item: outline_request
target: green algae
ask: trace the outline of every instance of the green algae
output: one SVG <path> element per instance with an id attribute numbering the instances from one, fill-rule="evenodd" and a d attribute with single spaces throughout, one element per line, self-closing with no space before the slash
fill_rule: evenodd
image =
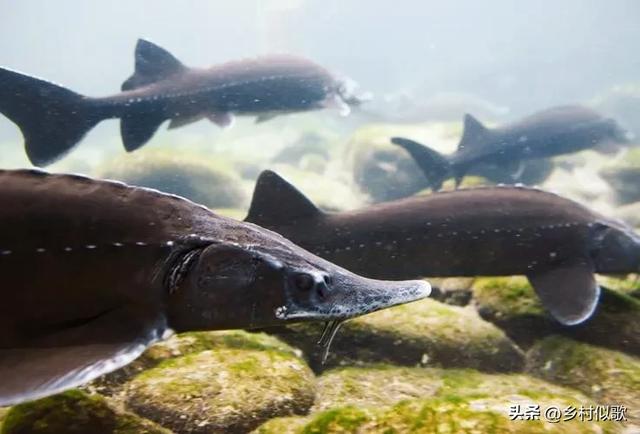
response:
<path id="1" fill-rule="evenodd" d="M 559 336 L 550 336 L 539 342 L 527 353 L 527 371 L 546 380 L 577 389 L 604 405 L 621 404 L 626 405 L 629 410 L 629 419 L 640 423 L 640 363 L 640 359 L 618 352 L 575 341 Z"/>
<path id="2" fill-rule="evenodd" d="M 111 407 L 104 398 L 97 396 L 90 396 L 77 390 L 71 390 L 61 394 L 14 406 L 7 413 L 0 432 L 4 434 L 57 434 L 61 433 L 76 434 L 156 434 L 169 433 L 169 431 L 135 415 L 117 410 Z"/>
<path id="3" fill-rule="evenodd" d="M 312 404 L 315 396 L 314 376 L 307 366 L 296 356 L 291 348 L 272 337 L 259 333 L 254 334 L 243 332 L 198 332 L 180 335 L 184 343 L 172 346 L 179 349 L 179 356 L 164 359 L 152 368 L 141 373 L 126 385 L 126 405 L 140 414 L 177 431 L 206 432 L 219 430 L 227 432 L 242 432 L 253 428 L 269 418 L 305 413 Z"/>

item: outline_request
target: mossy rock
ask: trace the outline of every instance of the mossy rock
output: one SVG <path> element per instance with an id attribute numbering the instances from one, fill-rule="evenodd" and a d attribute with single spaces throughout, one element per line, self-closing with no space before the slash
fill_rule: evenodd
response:
<path id="1" fill-rule="evenodd" d="M 271 160 L 274 163 L 284 163 L 299 166 L 304 158 L 310 155 L 317 156 L 326 162 L 330 156 L 327 146 L 330 139 L 321 135 L 317 132 L 311 131 L 302 134 L 299 138 L 289 145 L 280 150 Z"/>
<path id="2" fill-rule="evenodd" d="M 618 352 L 594 346 L 558 336 L 550 336 L 536 343 L 529 351 L 527 355 L 527 371 L 545 380 L 577 389 L 604 405 L 620 404 L 627 407 L 629 422 L 640 423 L 640 359 Z"/>
<path id="3" fill-rule="evenodd" d="M 2 433 L 2 428 L 4 419 L 9 411 L 11 409 L 8 407 L 0 407 L 0 433 Z"/>
<path id="4" fill-rule="evenodd" d="M 127 381 L 147 370 L 153 368 L 163 361 L 186 355 L 219 348 L 229 348 L 255 350 L 275 350 L 297 356 L 300 352 L 274 337 L 263 333 L 251 333 L 239 330 L 225 331 L 191 332 L 175 335 L 148 348 L 139 358 L 122 368 L 99 378 L 83 388 L 88 390 L 119 399 L 123 399 L 123 387 Z"/>
<path id="5" fill-rule="evenodd" d="M 623 429 L 622 425 L 611 422 L 584 422 L 577 420 L 552 424 L 544 420 L 511 420 L 509 416 L 509 406 L 516 404 L 526 405 L 530 403 L 537 404 L 541 402 L 528 400 L 521 403 L 502 398 L 492 398 L 480 399 L 476 398 L 462 399 L 453 397 L 403 401 L 389 408 L 365 409 L 349 406 L 330 409 L 314 415 L 307 420 L 289 421 L 292 430 L 278 431 L 279 425 L 277 420 L 263 426 L 255 432 L 262 434 L 289 433 L 303 434 L 358 433 L 388 434 L 394 433 L 447 434 L 512 434 L 538 434 L 555 433 L 559 434 L 588 433 L 599 434 L 620 433 Z M 551 400 L 547 405 L 543 400 L 540 408 L 543 412 L 549 406 L 566 405 L 564 401 Z M 571 400 L 573 406 L 579 404 Z"/>
<path id="6" fill-rule="evenodd" d="M 637 187 L 640 183 L 640 148 L 631 148 L 624 155 L 601 170 L 600 175 L 609 183 L 616 193 L 617 202 L 620 204 L 628 204 L 640 201 L 640 191 Z"/>
<path id="7" fill-rule="evenodd" d="M 170 434 L 170 431 L 140 417 L 130 413 L 119 410 L 107 403 L 105 399 L 96 395 L 90 396 L 78 390 L 71 390 L 64 393 L 38 400 L 14 406 L 7 412 L 0 433 L 5 434 L 102 434 Z"/>
<path id="8" fill-rule="evenodd" d="M 559 386 L 523 374 L 486 374 L 471 370 L 408 368 L 378 365 L 359 368 L 342 368 L 330 371 L 319 378 L 317 399 L 311 415 L 303 418 L 276 419 L 268 422 L 254 432 L 263 434 L 278 433 L 394 433 L 398 432 L 441 433 L 591 433 L 621 433 L 622 426 L 614 423 L 564 422 L 553 424 L 543 420 L 537 421 L 509 420 L 510 406 L 539 405 L 542 413 L 551 406 L 560 408 L 596 405 L 593 401 L 579 391 Z"/>
<path id="9" fill-rule="evenodd" d="M 449 304 L 459 306 L 464 306 L 468 305 L 472 297 L 472 293 L 471 288 L 475 278 L 469 277 L 452 277 L 448 278 L 429 278 L 429 281 L 432 286 L 431 298 Z"/>
<path id="10" fill-rule="evenodd" d="M 183 197 L 211 208 L 237 208 L 245 205 L 247 198 L 240 179 L 236 174 L 233 167 L 197 154 L 187 155 L 174 152 L 151 150 L 139 152 L 120 157 L 106 163 L 97 170 L 97 175 L 102 178 L 115 179 L 133 185 L 151 188 Z"/>
<path id="11" fill-rule="evenodd" d="M 517 371 L 523 367 L 523 355 L 519 348 L 495 326 L 482 320 L 472 308 L 462 308 L 427 299 L 387 309 L 357 318 L 344 324 L 333 341 L 327 362 L 322 367 L 319 362 L 321 350 L 315 343 L 320 332 L 319 326 L 308 324 L 293 325 L 273 331 L 286 341 L 303 350 L 313 368 L 317 371 L 338 365 L 369 363 L 390 363 L 408 366 L 422 365 L 427 366 L 468 367 L 486 371 Z"/>
<path id="12" fill-rule="evenodd" d="M 363 192 L 369 196 L 373 202 L 382 202 L 410 196 L 428 187 L 427 180 L 419 167 L 406 151 L 389 143 L 393 133 L 389 126 L 379 125 L 374 125 L 358 129 L 346 144 L 352 166 L 353 179 Z"/>
<path id="13" fill-rule="evenodd" d="M 640 355 L 640 301 L 623 293 L 603 288 L 599 305 L 593 317 L 580 325 L 567 327 L 560 324 L 548 315 L 537 296 L 525 277 L 505 277 L 477 278 L 473 285 L 473 299 L 481 316 L 497 325 L 505 331 L 507 335 L 526 348 L 532 345 L 535 341 L 551 334 L 562 334 L 583 341 L 634 354 Z"/>
<path id="14" fill-rule="evenodd" d="M 173 344 L 154 347 L 158 357 L 169 356 L 152 368 L 141 373 L 125 385 L 126 405 L 134 411 L 180 433 L 245 432 L 254 428 L 270 418 L 306 413 L 315 399 L 315 380 L 312 372 L 294 353 L 293 349 L 274 338 L 259 334 L 237 332 L 218 336 L 214 334 L 190 333 Z"/>
<path id="15" fill-rule="evenodd" d="M 305 424 L 309 421 L 310 417 L 296 416 L 290 417 L 281 417 L 272 419 L 266 422 L 253 431 L 252 434 L 296 434 L 301 432 Z"/>
<path id="16" fill-rule="evenodd" d="M 623 294 L 636 297 L 636 296 L 640 295 L 640 274 L 632 274 L 624 276 L 610 276 L 598 275 L 597 278 L 598 283 L 603 287 Z"/>
<path id="17" fill-rule="evenodd" d="M 519 374 L 489 374 L 467 369 L 407 368 L 388 365 L 371 365 L 373 366 L 339 368 L 327 372 L 319 377 L 317 398 L 312 411 L 321 411 L 335 407 L 352 406 L 360 408 L 376 408 L 390 406 L 407 399 L 444 398 L 448 397 L 457 399 L 502 397 L 521 400 L 528 399 L 546 399 L 550 397 L 564 401 L 589 401 L 586 397 L 578 391 L 555 385 L 530 376 Z"/>

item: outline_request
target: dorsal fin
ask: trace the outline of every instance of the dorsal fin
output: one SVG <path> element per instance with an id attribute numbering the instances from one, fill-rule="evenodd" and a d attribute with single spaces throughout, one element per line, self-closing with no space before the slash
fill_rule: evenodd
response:
<path id="1" fill-rule="evenodd" d="M 484 135 L 487 134 L 488 130 L 483 124 L 472 115 L 468 113 L 464 115 L 464 123 L 463 134 L 458 146 L 458 150 L 462 149 L 469 146 L 474 146 L 474 143 L 478 142 L 479 138 Z"/>
<path id="2" fill-rule="evenodd" d="M 139 39 L 135 49 L 135 73 L 122 84 L 121 90 L 125 91 L 133 89 L 158 81 L 176 73 L 183 71 L 186 67 L 177 59 L 173 55 L 163 48 L 149 41 L 143 39 Z"/>
<path id="3" fill-rule="evenodd" d="M 265 170 L 260 175 L 256 183 L 250 208 L 245 221 L 268 227 L 285 224 L 297 220 L 317 217 L 322 213 L 305 195 L 273 171 Z"/>

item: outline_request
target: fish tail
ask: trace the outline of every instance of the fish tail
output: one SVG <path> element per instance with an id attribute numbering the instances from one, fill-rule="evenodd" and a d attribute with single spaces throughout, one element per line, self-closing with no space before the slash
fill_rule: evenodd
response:
<path id="1" fill-rule="evenodd" d="M 25 149 L 29 159 L 35 166 L 45 166 L 59 159 L 71 150 L 93 126 L 103 119 L 92 100 L 58 85 L 4 68 L 0 68 L 0 112 L 16 124 L 22 132 L 25 142 Z"/>
<path id="2" fill-rule="evenodd" d="M 391 139 L 392 143 L 401 147 L 407 151 L 415 161 L 422 171 L 427 179 L 430 188 L 434 191 L 440 190 L 444 181 L 453 175 L 451 164 L 447 157 L 428 147 L 417 142 L 405 138 L 395 137 Z"/>

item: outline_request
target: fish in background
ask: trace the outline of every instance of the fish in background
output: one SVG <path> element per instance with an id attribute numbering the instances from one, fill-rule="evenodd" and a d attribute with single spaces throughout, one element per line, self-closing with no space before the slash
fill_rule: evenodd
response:
<path id="1" fill-rule="evenodd" d="M 458 120 L 465 112 L 470 111 L 492 120 L 501 119 L 508 115 L 510 111 L 508 107 L 494 104 L 474 94 L 459 92 L 439 92 L 425 96 L 423 91 L 400 90 L 396 92 L 383 95 L 357 112 L 358 116 L 367 118 L 369 121 L 378 122 L 408 123 L 443 122 Z"/>
<path id="2" fill-rule="evenodd" d="M 394 137 L 390 142 L 405 149 L 412 157 L 423 172 L 428 181 L 429 186 L 435 191 L 441 189 L 443 182 L 453 177 L 457 187 L 467 173 L 480 164 L 488 164 L 501 169 L 510 174 L 513 181 L 517 183 L 523 173 L 526 160 L 545 158 L 591 149 L 604 153 L 614 152 L 630 141 L 629 133 L 622 128 L 614 119 L 606 118 L 588 108 L 580 106 L 559 106 L 542 111 L 515 122 L 494 128 L 488 128 L 470 114 L 465 114 L 463 134 L 455 153 L 444 155 L 422 144 L 406 138 Z"/>
<path id="3" fill-rule="evenodd" d="M 600 290 L 593 273 L 617 274 L 636 273 L 640 270 L 640 236 L 624 223 L 601 215 L 575 202 L 552 193 L 520 186 L 488 187 L 456 190 L 412 197 L 345 212 L 330 213 L 322 211 L 293 186 L 272 171 L 264 171 L 258 179 L 246 220 L 277 232 L 304 248 L 347 269 L 369 277 L 389 279 L 431 277 L 526 275 L 543 305 L 557 321 L 565 325 L 576 325 L 591 317 L 599 301 Z"/>
<path id="4" fill-rule="evenodd" d="M 349 318 L 427 297 L 431 287 L 424 281 L 389 282 L 363 278 L 311 254 L 270 230 L 224 217 L 180 197 L 116 182 L 101 181 L 75 175 L 61 175 L 32 170 L 0 170 L 0 203 L 12 205 L 0 207 L 0 276 L 0 407 L 47 396 L 84 383 L 132 362 L 151 344 L 175 332 L 267 327 L 302 321 L 326 322 L 321 342 L 325 355 L 340 324 Z"/>
<path id="5" fill-rule="evenodd" d="M 349 113 L 350 107 L 359 105 L 363 101 L 355 93 L 356 84 L 347 78 L 339 79 L 322 67 L 306 59 L 289 55 L 273 55 L 226 63 L 207 68 L 188 68 L 166 50 L 146 40 L 139 39 L 135 51 L 135 73 L 122 84 L 121 93 L 101 98 L 86 97 L 58 85 L 0 67 L 0 112 L 20 127 L 25 140 L 25 148 L 30 161 L 37 166 L 46 166 L 63 157 L 100 121 L 111 118 L 121 118 L 121 135 L 125 149 L 130 153 L 147 143 L 164 121 L 170 120 L 169 128 L 177 128 L 202 119 L 207 119 L 222 127 L 231 125 L 234 115 L 256 116 L 256 122 L 262 122 L 282 114 L 336 107 L 345 115 Z"/>

